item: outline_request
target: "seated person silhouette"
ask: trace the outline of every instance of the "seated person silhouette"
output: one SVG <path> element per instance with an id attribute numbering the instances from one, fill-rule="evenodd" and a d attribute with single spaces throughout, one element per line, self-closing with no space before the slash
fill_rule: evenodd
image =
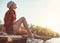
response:
<path id="1" fill-rule="evenodd" d="M 27 24 L 27 22 L 25 18 L 26 17 L 21 17 L 20 19 L 16 21 L 16 14 L 15 10 L 17 7 L 16 8 L 16 3 L 12 1 L 9 1 L 7 4 L 8 10 L 5 14 L 4 19 L 4 24 L 3 31 L 7 33 L 8 34 L 12 35 L 20 33 L 20 34 L 24 34 L 20 31 L 23 31 L 20 29 L 18 28 L 20 28 L 22 23 L 23 23 L 24 27 L 26 28 L 27 32 L 23 30 L 25 32 L 25 34 L 28 34 L 28 37 L 32 37 L 38 39 L 47 40 L 51 38 L 52 37 L 47 36 L 49 37 L 43 37 L 32 33 L 29 28 Z M 32 36 L 32 34 L 33 34 L 33 35 Z"/>

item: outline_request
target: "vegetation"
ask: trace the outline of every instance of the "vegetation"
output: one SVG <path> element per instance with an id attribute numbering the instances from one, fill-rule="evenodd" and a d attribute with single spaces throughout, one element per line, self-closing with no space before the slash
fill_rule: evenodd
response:
<path id="1" fill-rule="evenodd" d="M 52 30 L 48 28 L 46 28 L 39 26 L 31 25 L 30 28 L 32 33 L 42 36 L 49 36 L 56 37 L 60 37 L 60 35 L 56 32 L 55 32 Z M 21 27 L 22 29 L 26 29 L 22 26 Z"/>
<path id="2" fill-rule="evenodd" d="M 57 32 L 52 31 L 51 29 L 42 27 L 40 26 L 32 26 L 31 29 L 32 33 L 44 36 L 47 36 L 58 37 L 60 36 Z"/>
<path id="3" fill-rule="evenodd" d="M 39 26 L 31 25 L 30 28 L 32 33 L 42 36 L 47 36 L 58 37 L 60 36 L 57 32 L 55 32 L 48 28 L 46 28 Z M 2 30 L 2 28 L 3 24 L 0 24 L 0 30 Z M 21 29 L 25 29 L 25 27 L 23 26 L 21 26 Z"/>

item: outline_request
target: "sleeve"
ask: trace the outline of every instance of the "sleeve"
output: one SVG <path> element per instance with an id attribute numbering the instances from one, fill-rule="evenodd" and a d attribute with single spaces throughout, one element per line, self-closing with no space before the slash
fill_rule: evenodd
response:
<path id="1" fill-rule="evenodd" d="M 4 19 L 4 21 L 5 25 L 9 25 L 9 24 L 12 20 L 12 16 L 9 11 L 7 12 L 6 13 Z"/>
<path id="2" fill-rule="evenodd" d="M 12 19 L 15 20 L 16 20 L 16 15 L 14 15 L 16 14 L 12 15 Z"/>
<path id="3" fill-rule="evenodd" d="M 13 22 L 15 19 L 16 21 L 16 16 L 15 12 L 11 12 Z"/>
<path id="4" fill-rule="evenodd" d="M 14 20 L 13 14 L 15 14 L 11 11 L 7 11 L 9 12 L 6 12 L 5 19 L 4 17 L 5 22 L 9 22 Z"/>
<path id="5" fill-rule="evenodd" d="M 3 25 L 11 25 L 9 24 L 13 23 L 14 20 L 16 20 L 16 18 L 14 14 L 15 13 L 11 11 L 7 11 L 9 12 L 6 12 L 4 19 L 4 23 L 6 24 Z"/>
<path id="6" fill-rule="evenodd" d="M 16 15 L 12 10 L 10 13 L 10 19 L 12 19 L 12 21 L 16 20 Z"/>
<path id="7" fill-rule="evenodd" d="M 7 16 L 5 17 L 7 21 L 11 21 L 13 16 L 12 16 L 11 12 L 9 12 L 5 15 Z"/>

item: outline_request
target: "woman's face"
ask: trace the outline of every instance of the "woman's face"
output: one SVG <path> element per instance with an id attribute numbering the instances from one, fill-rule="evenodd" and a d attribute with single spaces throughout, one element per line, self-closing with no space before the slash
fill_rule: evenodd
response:
<path id="1" fill-rule="evenodd" d="M 16 7 L 17 9 L 16 4 L 12 4 L 11 7 L 12 9 L 16 9 Z"/>

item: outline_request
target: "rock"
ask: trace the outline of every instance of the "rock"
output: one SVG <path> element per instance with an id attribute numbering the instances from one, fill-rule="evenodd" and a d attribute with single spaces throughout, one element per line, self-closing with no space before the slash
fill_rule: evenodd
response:
<path id="1" fill-rule="evenodd" d="M 13 41 L 13 43 L 26 43 L 27 38 L 20 38 L 18 39 L 17 37 L 16 39 L 12 39 Z"/>

